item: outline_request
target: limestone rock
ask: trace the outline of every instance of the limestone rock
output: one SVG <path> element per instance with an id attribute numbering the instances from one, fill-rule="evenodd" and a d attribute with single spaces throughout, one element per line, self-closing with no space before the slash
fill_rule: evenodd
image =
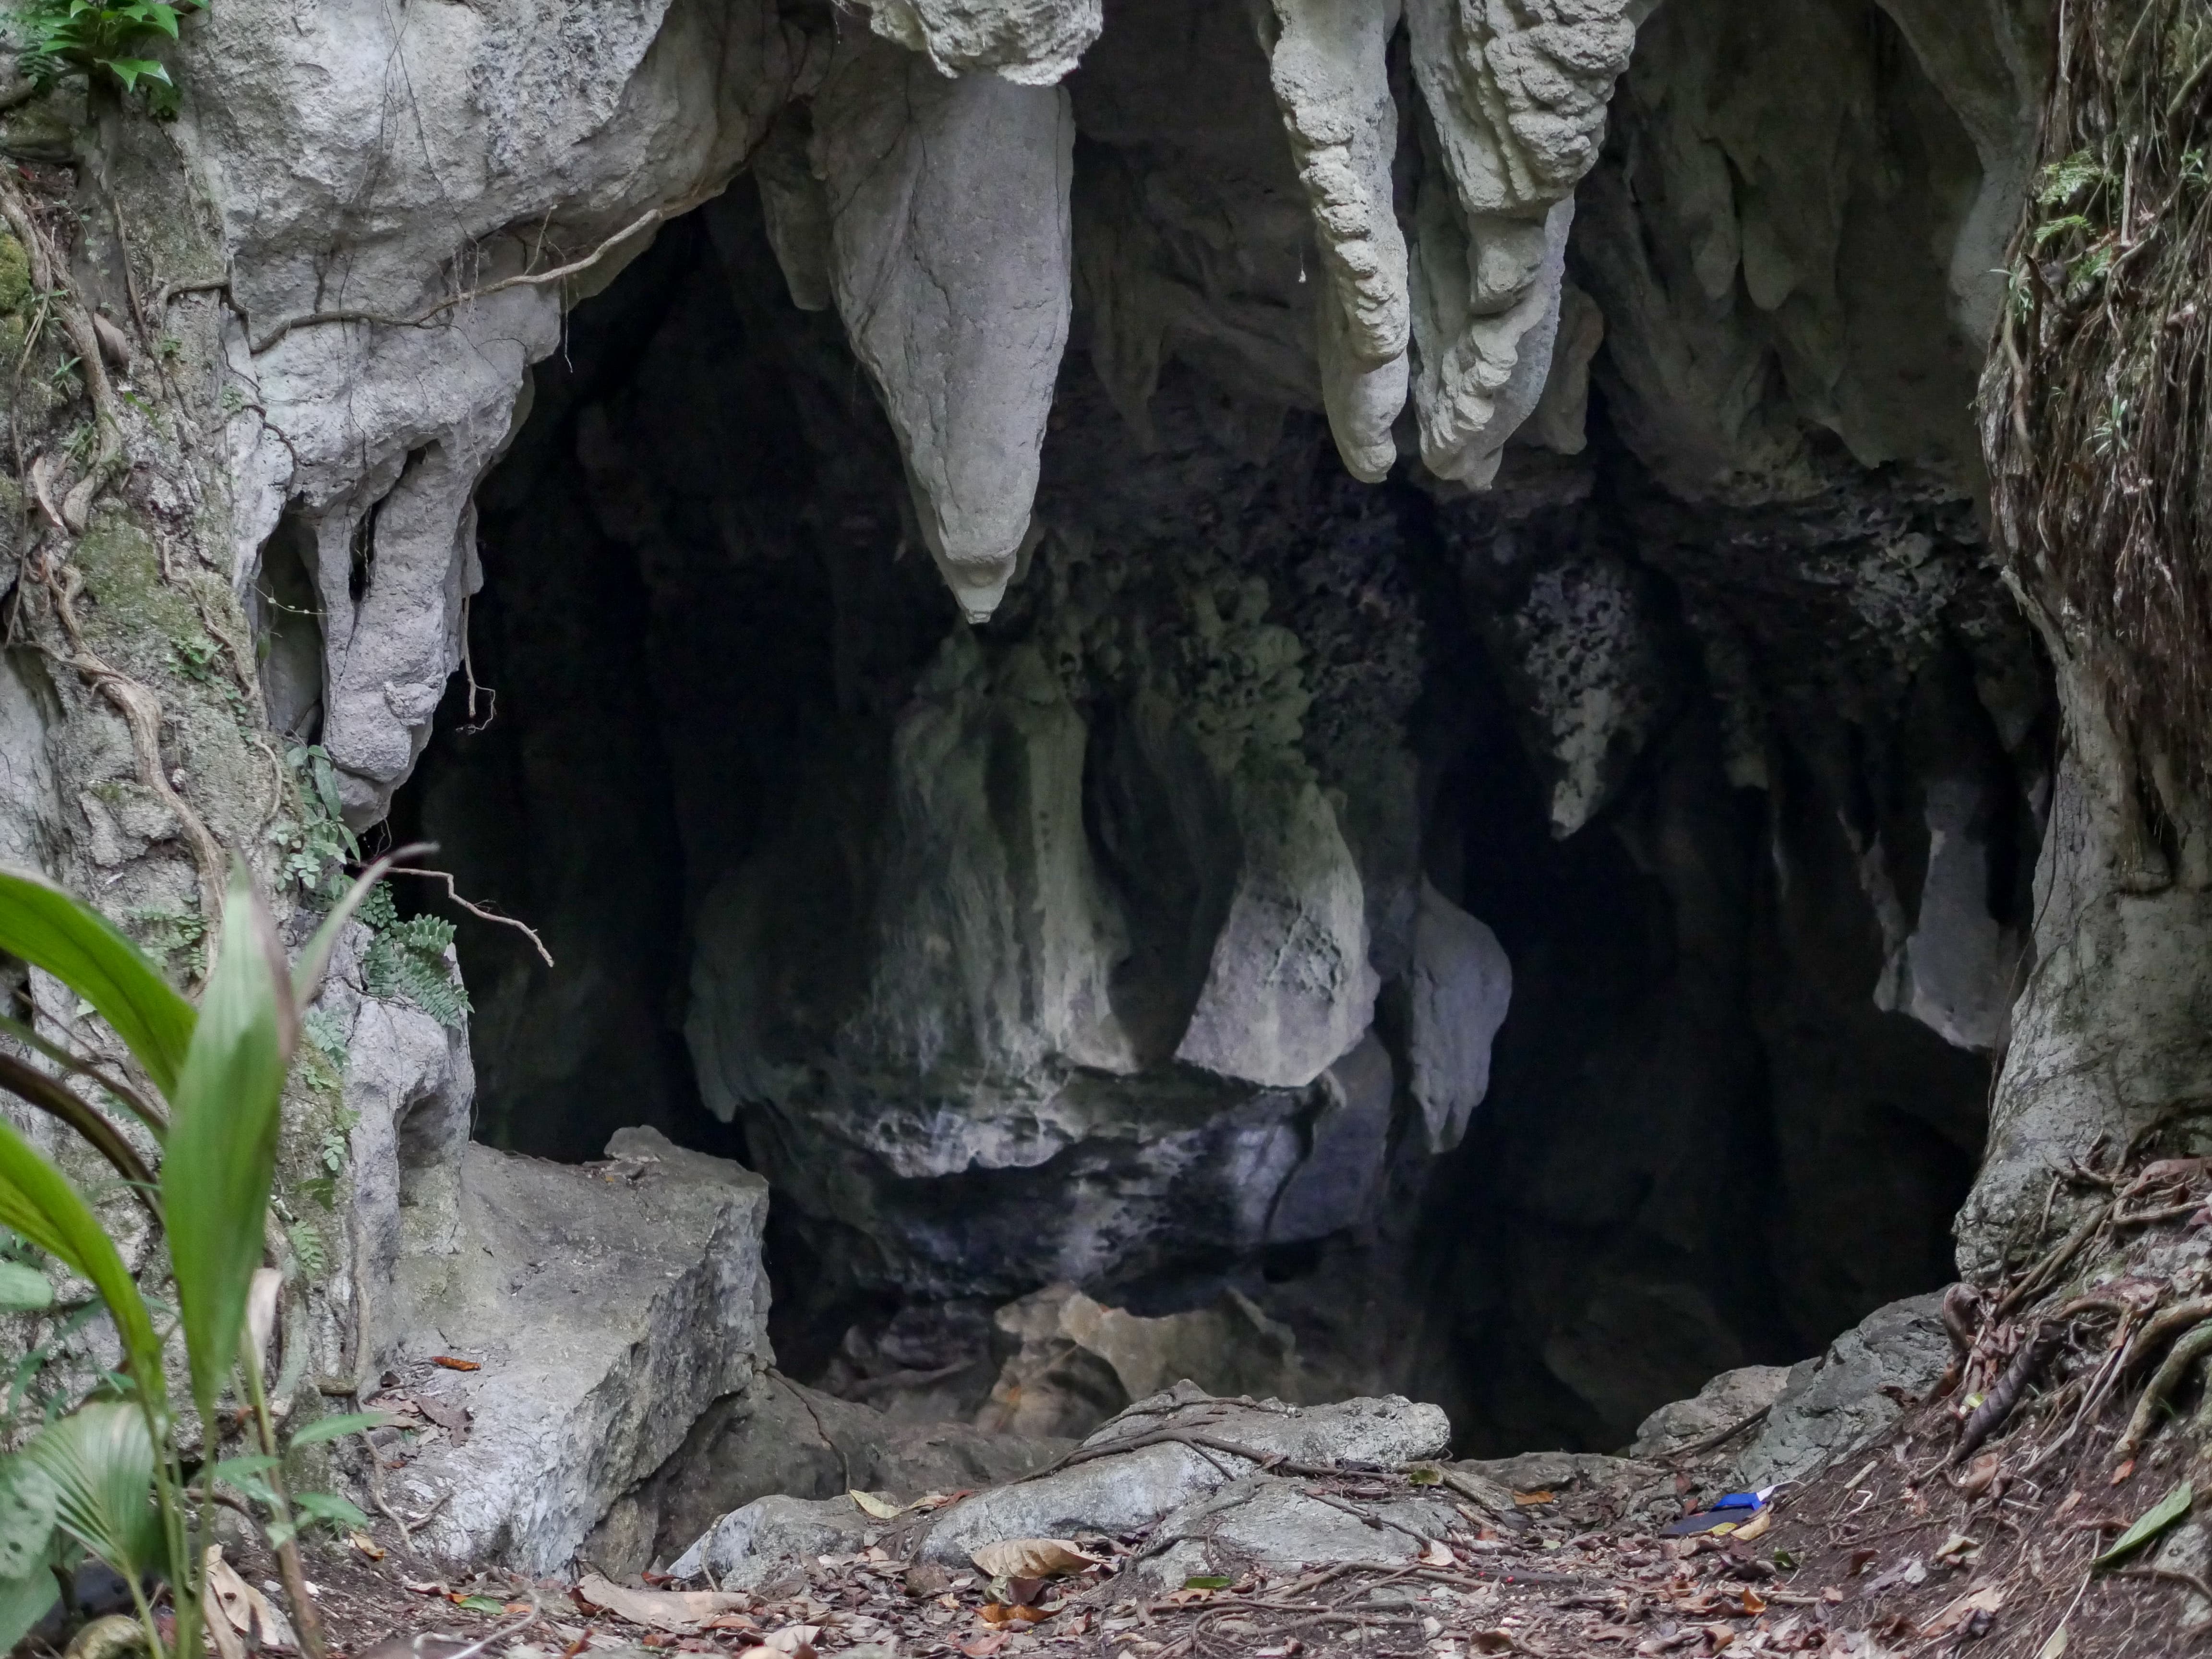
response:
<path id="1" fill-rule="evenodd" d="M 1101 0 L 868 0 L 871 27 L 878 33 L 926 57 L 939 73 L 948 76 L 987 70 L 1019 85 L 1048 85 L 1064 78 L 1097 36 L 1103 22 Z"/>
<path id="2" fill-rule="evenodd" d="M 896 1501 L 992 1486 L 1029 1474 L 1074 1449 L 1075 1440 L 1014 1433 L 990 1433 L 960 1423 L 900 1424 L 871 1406 L 844 1400 L 774 1374 L 762 1376 L 742 1390 L 713 1403 L 659 1469 L 617 1502 L 588 1540 L 584 1554 L 607 1572 L 624 1575 L 666 1562 L 708 1532 L 717 1520 L 765 1498 L 840 1501 L 851 1488 L 888 1493 Z"/>
<path id="3" fill-rule="evenodd" d="M 1787 1386 L 1791 1374 L 1789 1367 L 1755 1364 L 1723 1372 L 1714 1377 L 1692 1399 L 1670 1403 L 1657 1409 L 1639 1426 L 1630 1455 L 1639 1458 L 1658 1458 L 1742 1424 L 1757 1413 L 1771 1408 Z"/>
<path id="4" fill-rule="evenodd" d="M 1226 917 L 1214 941 L 1208 973 L 1175 1057 L 1222 1076 L 1272 1087 L 1304 1088 L 1358 1041 L 1370 1022 L 1378 981 L 1368 959 L 1367 925 L 1358 872 L 1332 811 L 1314 781 L 1291 770 L 1253 765 L 1228 780 L 1230 809 L 1241 842 L 1242 865 Z"/>
<path id="5" fill-rule="evenodd" d="M 872 1522 L 849 1497 L 842 1495 L 811 1501 L 778 1495 L 763 1497 L 720 1518 L 670 1566 L 670 1574 L 678 1579 L 711 1577 L 726 1589 L 755 1590 L 816 1555 L 853 1553 Z"/>
<path id="6" fill-rule="evenodd" d="M 386 1482 L 421 1508 L 450 1494 L 422 1538 L 440 1556 L 456 1560 L 499 1559 L 539 1575 L 561 1567 L 622 1493 L 661 1465 L 712 1401 L 750 1386 L 766 1360 L 767 1285 L 759 1246 L 768 1205 L 766 1183 L 736 1164 L 678 1148 L 652 1130 L 621 1130 L 608 1145 L 612 1167 L 596 1170 L 555 1165 L 469 1144 L 460 1163 L 458 1224 L 449 1247 L 403 1258 L 399 1289 L 404 1333 L 395 1352 L 404 1362 L 454 1352 L 478 1360 L 480 1370 L 453 1376 L 441 1392 L 473 1414 L 465 1443 L 441 1442 Z"/>
<path id="7" fill-rule="evenodd" d="M 1462 1139 L 1471 1114 L 1488 1091 L 1491 1044 L 1507 1015 L 1512 985 L 1511 966 L 1492 930 L 1445 899 L 1425 878 L 1415 925 L 1408 1042 L 1412 1092 L 1421 1110 L 1431 1151 L 1447 1152 Z"/>
<path id="8" fill-rule="evenodd" d="M 1503 446 L 1537 405 L 1547 378 L 1559 315 L 1574 188 L 1595 162 L 1613 83 L 1626 66 L 1646 0 L 1508 6 L 1498 0 L 1407 0 L 1407 16 L 1414 74 L 1429 120 L 1424 129 L 1425 168 L 1415 210 L 1416 253 L 1413 262 L 1413 326 L 1419 362 L 1413 385 L 1424 463 L 1437 476 L 1480 487 L 1494 477 Z"/>
<path id="9" fill-rule="evenodd" d="M 1441 1540 L 1460 1520 L 1449 1501 L 1421 1495 L 1364 1505 L 1379 1525 L 1306 1493 L 1293 1482 L 1254 1474 L 1187 1503 L 1162 1519 L 1149 1541 L 1147 1555 L 1133 1567 L 1137 1577 L 1164 1591 L 1180 1589 L 1190 1577 L 1241 1571 L 1252 1563 L 1278 1568 L 1353 1564 L 1395 1566 L 1413 1561 L 1431 1540 Z"/>
<path id="10" fill-rule="evenodd" d="M 1230 1482 L 1240 1460 L 1220 1453 L 1206 1455 L 1172 1442 L 1101 1457 L 1041 1478 L 984 1492 L 952 1509 L 931 1529 L 921 1549 L 924 1559 L 963 1565 L 973 1548 L 1008 1537 L 1062 1536 L 1077 1530 L 1116 1534 L 1133 1531 Z M 1087 1451 L 1166 1427 L 1200 1431 L 1257 1452 L 1309 1463 L 1363 1462 L 1391 1467 L 1441 1453 L 1449 1439 L 1449 1424 L 1439 1409 L 1393 1396 L 1304 1408 L 1209 1399 L 1194 1387 L 1181 1385 L 1141 1401 L 1084 1441 Z"/>
<path id="11" fill-rule="evenodd" d="M 1399 0 L 1273 0 L 1254 12 L 1270 56 L 1271 80 L 1306 194 L 1328 279 L 1328 292 L 1320 302 L 1316 339 L 1323 395 L 1340 455 L 1352 475 L 1371 483 L 1386 476 L 1397 457 L 1391 428 L 1407 396 L 1410 319 L 1407 251 L 1393 204 L 1391 167 L 1397 146 L 1397 112 L 1389 82 L 1386 49 L 1399 21 Z"/>
<path id="12" fill-rule="evenodd" d="M 1924 1398 L 1951 1358 L 1950 1341 L 1940 1319 L 1941 1292 L 1932 1292 L 1881 1308 L 1838 1339 L 1821 1357 L 1793 1366 L 1757 1437 L 1736 1461 L 1741 1477 L 1747 1486 L 1762 1486 L 1804 1478 L 1820 1468 L 1876 1443 L 1902 1416 L 1902 1408 L 1881 1389 L 1891 1387 Z"/>
<path id="13" fill-rule="evenodd" d="M 1070 1285 L 1050 1286 L 998 1311 L 997 1324 L 1020 1346 L 1006 1359 L 989 1401 L 977 1417 L 979 1427 L 1028 1433 L 1087 1434 L 1128 1405 L 1187 1379 L 1211 1395 L 1296 1398 L 1301 1382 L 1294 1335 L 1232 1289 L 1212 1306 L 1158 1317 L 1146 1317 L 1100 1304 Z"/>
<path id="14" fill-rule="evenodd" d="M 1042 438 L 1069 324 L 1072 260 L 1069 196 L 1074 127 L 1066 93 L 1049 86 L 1019 86 L 994 75 L 948 79 L 927 60 L 882 41 L 853 37 L 842 46 L 815 101 L 814 165 L 830 195 L 834 294 L 855 355 L 868 371 L 900 440 L 921 535 L 966 614 L 981 620 L 997 608 L 1028 538 Z"/>
<path id="15" fill-rule="evenodd" d="M 804 39 L 760 0 L 728 6 L 690 0 L 625 10 L 500 1 L 406 15 L 342 6 L 301 20 L 264 13 L 210 14 L 185 33 L 178 77 L 191 92 L 175 133 L 198 170 L 219 227 L 236 323 L 227 325 L 228 454 L 237 592 L 256 591 L 262 547 L 288 515 L 307 530 L 325 608 L 325 745 L 341 768 L 348 815 L 358 826 L 379 820 L 421 752 L 445 678 L 459 664 L 461 600 L 477 585 L 471 494 L 507 439 L 530 365 L 560 343 L 562 297 L 555 286 L 518 286 L 402 328 L 364 319 L 411 319 L 435 301 L 523 270 L 548 234 L 586 251 L 653 210 L 702 199 L 738 169 L 787 91 L 808 80 Z M 644 244 L 641 235 L 608 250 L 601 282 Z"/>

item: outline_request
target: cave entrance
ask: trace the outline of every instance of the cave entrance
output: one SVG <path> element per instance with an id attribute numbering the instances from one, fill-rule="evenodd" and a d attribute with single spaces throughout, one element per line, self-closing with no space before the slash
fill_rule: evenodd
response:
<path id="1" fill-rule="evenodd" d="M 438 842 L 461 888 L 537 926 L 558 966 L 514 932 L 454 911 L 474 1016 L 477 1136 L 516 1152 L 582 1161 L 636 1122 L 769 1174 L 779 1352 L 794 1374 L 913 1414 L 977 1412 L 1042 1304 L 994 1311 L 1062 1280 L 1141 1319 L 1192 1316 L 1244 1386 L 1271 1387 L 1295 1357 L 1316 1393 L 1404 1391 L 1444 1403 L 1467 1449 L 1620 1445 L 1643 1413 L 1732 1365 L 1796 1360 L 1881 1304 L 1948 1279 L 1948 1224 L 1970 1181 L 2034 839 L 2033 739 L 1996 730 L 1974 649 L 1942 636 L 1911 662 L 1870 668 L 1834 641 L 1836 584 L 1778 582 L 1753 550 L 1848 560 L 1915 536 L 1923 559 L 1973 544 L 1965 510 L 1868 484 L 1855 514 L 1735 512 L 1669 500 L 1594 412 L 1583 454 L 1516 449 L 1494 495 L 1352 483 L 1316 417 L 1170 364 L 1140 444 L 1077 349 L 1061 375 L 1031 563 L 991 624 L 963 624 L 911 527 L 896 444 L 830 313 L 794 307 L 744 180 L 580 306 L 511 449 L 477 495 L 483 583 L 469 615 L 470 651 L 392 827 Z M 1060 1367 L 1065 1398 L 1110 1399 L 1117 1384 Z M 1236 928 L 1275 954 L 1240 981 Z"/>

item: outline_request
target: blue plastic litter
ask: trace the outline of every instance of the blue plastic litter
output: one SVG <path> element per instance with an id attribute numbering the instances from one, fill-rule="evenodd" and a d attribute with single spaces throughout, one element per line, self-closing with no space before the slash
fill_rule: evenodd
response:
<path id="1" fill-rule="evenodd" d="M 1712 1510 L 1746 1509 L 1755 1510 L 1761 1506 L 1762 1499 L 1760 1493 L 1746 1492 L 1728 1493 L 1715 1500 L 1709 1507 Z"/>

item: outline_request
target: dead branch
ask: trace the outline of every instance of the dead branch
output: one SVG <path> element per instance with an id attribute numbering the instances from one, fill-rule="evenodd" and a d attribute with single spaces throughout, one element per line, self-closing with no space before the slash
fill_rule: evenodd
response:
<path id="1" fill-rule="evenodd" d="M 554 958 L 535 930 L 519 920 L 482 907 L 462 897 L 457 891 L 454 877 L 445 872 L 394 866 L 386 874 L 412 876 L 442 880 L 452 902 L 479 918 L 488 921 L 514 928 L 527 936 L 549 969 L 556 965 Z"/>

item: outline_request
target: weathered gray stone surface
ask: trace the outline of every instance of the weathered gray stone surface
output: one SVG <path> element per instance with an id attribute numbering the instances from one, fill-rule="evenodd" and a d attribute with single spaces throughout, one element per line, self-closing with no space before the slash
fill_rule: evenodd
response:
<path id="1" fill-rule="evenodd" d="M 750 1590 L 772 1581 L 809 1557 L 854 1551 L 872 1522 L 848 1495 L 810 1501 L 781 1495 L 763 1497 L 722 1517 L 668 1567 L 676 1578 L 697 1578 L 711 1573 L 713 1581 L 729 1589 Z"/>
<path id="2" fill-rule="evenodd" d="M 1415 923 L 1408 1037 L 1412 1093 L 1421 1111 L 1430 1148 L 1441 1152 L 1456 1146 L 1488 1090 L 1492 1043 L 1508 1013 L 1512 982 L 1511 964 L 1493 931 L 1448 901 L 1425 879 Z"/>
<path id="3" fill-rule="evenodd" d="M 1064 79 L 1097 35 L 1103 23 L 1100 0 L 866 0 L 873 31 L 926 57 L 945 76 L 987 70 L 1018 84 L 1044 85 Z"/>
<path id="4" fill-rule="evenodd" d="M 1881 1308 L 1835 1341 L 1822 1356 L 1792 1366 L 1787 1383 L 1774 1401 L 1759 1435 L 1736 1460 L 1744 1483 L 1757 1486 L 1805 1478 L 1817 1469 L 1876 1443 L 1901 1417 L 1903 1409 L 1884 1388 L 1924 1398 L 1951 1357 L 1950 1342 L 1939 1317 L 1940 1291 Z"/>
<path id="5" fill-rule="evenodd" d="M 829 193 L 834 290 L 855 354 L 872 375 L 902 447 L 920 534 L 966 615 L 981 621 L 995 609 L 1029 540 L 1040 452 L 1073 305 L 1069 205 L 1074 126 L 1066 92 L 980 74 L 950 79 L 921 57 L 861 36 L 842 45 L 815 102 L 814 165 Z"/>
<path id="6" fill-rule="evenodd" d="M 1662 1457 L 1743 1425 L 1759 1412 L 1770 1409 L 1790 1383 L 1791 1368 L 1771 1365 L 1739 1367 L 1716 1376 L 1692 1397 L 1659 1407 L 1639 1426 L 1630 1455 L 1639 1458 Z"/>
<path id="7" fill-rule="evenodd" d="M 768 1205 L 765 1182 L 734 1164 L 678 1148 L 651 1130 L 622 1130 L 610 1142 L 608 1166 L 570 1169 L 470 1144 L 460 1159 L 457 1224 L 443 1249 L 428 1244 L 401 1261 L 397 1359 L 459 1353 L 482 1366 L 448 1382 L 444 1392 L 474 1416 L 465 1443 L 442 1442 L 386 1481 L 421 1508 L 447 1498 L 421 1540 L 437 1554 L 457 1560 L 503 1559 L 538 1574 L 560 1567 L 622 1493 L 664 1462 L 711 1401 L 750 1386 L 766 1363 L 767 1286 L 759 1246 Z"/>
<path id="8" fill-rule="evenodd" d="M 1006 1538 L 1065 1535 L 1073 1529 L 1116 1534 L 1134 1529 L 1228 1484 L 1240 1466 L 1237 1457 L 1172 1443 L 1148 1445 L 979 1495 L 954 1508 L 930 1530 L 921 1551 L 925 1559 L 961 1564 L 979 1546 Z M 1257 1453 L 1310 1463 L 1354 1462 L 1393 1467 L 1442 1453 L 1449 1440 L 1449 1424 L 1439 1409 L 1391 1396 L 1308 1407 L 1212 1399 L 1186 1383 L 1139 1402 L 1082 1443 L 1090 1451 L 1166 1427 L 1204 1433 Z"/>

